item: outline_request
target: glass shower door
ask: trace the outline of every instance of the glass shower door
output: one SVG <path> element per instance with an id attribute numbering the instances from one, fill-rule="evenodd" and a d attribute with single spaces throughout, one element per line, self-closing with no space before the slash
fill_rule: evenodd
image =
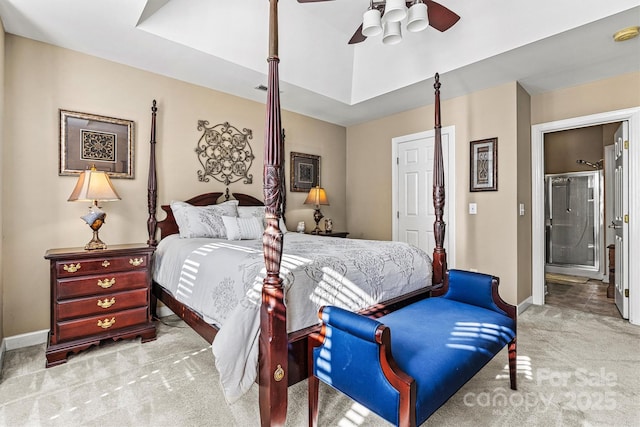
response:
<path id="1" fill-rule="evenodd" d="M 547 263 L 552 265 L 582 268 L 593 270 L 599 270 L 599 258 L 600 200 L 600 171 L 582 172 L 545 176 L 547 193 L 546 201 Z"/>

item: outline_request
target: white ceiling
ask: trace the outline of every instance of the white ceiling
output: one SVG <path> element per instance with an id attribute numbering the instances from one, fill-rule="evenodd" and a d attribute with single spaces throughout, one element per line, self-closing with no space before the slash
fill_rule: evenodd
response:
<path id="1" fill-rule="evenodd" d="M 281 0 L 279 4 L 281 104 L 283 108 L 333 123 L 346 126 L 433 103 L 433 74 L 440 72 L 443 98 L 450 98 L 508 82 L 518 81 L 530 94 L 534 94 L 640 70 L 640 37 L 621 43 L 613 42 L 612 33 L 622 28 L 640 25 L 640 0 L 538 0 L 525 2 L 509 0 L 438 0 L 461 17 L 460 21 L 443 34 L 430 27 L 421 33 L 407 33 L 402 43 L 391 46 L 383 45 L 379 35 L 356 45 L 347 44 L 370 0 L 340 0 L 302 4 L 294 0 Z M 264 103 L 267 95 L 255 87 L 266 84 L 269 4 L 268 0 L 0 0 L 0 16 L 7 32 L 125 64 Z"/>

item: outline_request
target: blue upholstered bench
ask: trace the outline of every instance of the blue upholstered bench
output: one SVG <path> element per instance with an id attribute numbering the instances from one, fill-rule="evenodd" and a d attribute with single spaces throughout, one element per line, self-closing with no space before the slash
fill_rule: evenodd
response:
<path id="1" fill-rule="evenodd" d="M 516 390 L 516 307 L 504 302 L 498 294 L 498 278 L 483 274 L 451 269 L 446 275 L 440 296 L 433 296 L 408 305 L 377 319 L 370 318 L 332 306 L 323 307 L 320 312 L 323 326 L 312 353 L 312 374 L 309 378 L 309 425 L 317 425 L 318 395 L 318 379 L 342 392 L 388 421 L 396 425 L 413 426 L 421 424 L 453 395 L 505 346 L 509 346 L 510 387 Z"/>

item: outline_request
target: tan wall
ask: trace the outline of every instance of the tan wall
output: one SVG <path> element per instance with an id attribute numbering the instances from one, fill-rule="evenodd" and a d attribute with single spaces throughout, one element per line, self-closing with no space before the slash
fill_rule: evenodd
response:
<path id="1" fill-rule="evenodd" d="M 4 76 L 5 38 L 5 34 L 3 24 L 0 18 L 0 236 L 3 236 L 3 216 L 2 211 L 4 194 L 5 180 L 3 164 L 4 134 L 4 126 L 5 80 Z M 4 337 L 3 326 L 3 311 L 2 313 L 4 290 L 4 279 L 0 273 L 0 343 Z M 0 272 L 3 272 L 3 245 L 0 243 Z"/>
<path id="2" fill-rule="evenodd" d="M 442 108 L 443 126 L 454 125 L 456 130 L 456 253 L 456 268 L 475 268 L 501 277 L 501 294 L 511 303 L 523 301 L 531 295 L 531 154 L 530 149 L 531 125 L 633 107 L 640 105 L 640 72 L 625 75 L 529 97 L 525 90 L 515 83 L 500 86 L 443 102 Z M 347 128 L 347 206 L 349 230 L 353 237 L 380 239 L 391 239 L 391 138 L 433 129 L 433 106 L 431 105 Z M 468 191 L 469 140 L 498 136 L 498 192 L 472 193 Z M 478 215 L 467 215 L 469 202 L 478 203 Z M 518 203 L 525 203 L 525 216 L 518 216 Z M 446 93 L 446 75 L 441 89 Z"/>
<path id="3" fill-rule="evenodd" d="M 517 201 L 518 205 L 517 228 L 518 237 L 517 252 L 518 271 L 517 276 L 517 299 L 518 304 L 532 295 L 532 256 L 531 243 L 532 239 L 531 202 L 531 103 L 530 96 L 521 86 L 517 84 L 517 139 L 518 143 L 517 156 Z M 524 215 L 520 215 L 519 206 L 522 202 L 524 206 Z"/>
<path id="4" fill-rule="evenodd" d="M 603 137 L 603 126 L 591 126 L 582 128 L 556 132 L 545 134 L 544 139 L 544 160 L 545 174 L 552 174 L 572 172 L 593 171 L 594 169 L 586 165 L 578 164 L 576 160 L 580 159 L 595 163 L 604 158 Z"/>
<path id="5" fill-rule="evenodd" d="M 49 328 L 49 268 L 43 256 L 48 248 L 83 246 L 91 237 L 90 228 L 79 218 L 88 208 L 87 204 L 66 202 L 75 184 L 75 177 L 58 177 L 58 108 L 133 120 L 135 124 L 135 180 L 114 179 L 113 183 L 122 198 L 119 202 L 105 203 L 108 219 L 99 236 L 108 244 L 146 242 L 147 201 L 146 192 L 150 130 L 150 107 L 153 99 L 157 99 L 159 107 L 157 133 L 159 202 L 163 203 L 211 191 L 224 191 L 224 186 L 216 181 L 204 183 L 198 181 L 196 172 L 201 168 L 194 151 L 200 135 L 197 129 L 197 120 L 204 119 L 215 125 L 227 121 L 235 127 L 253 129 L 251 144 L 256 157 L 251 170 L 255 181 L 251 184 L 233 183 L 230 191 L 249 193 L 262 199 L 262 175 L 265 105 L 71 51 L 11 35 L 6 35 L 6 124 L 3 135 L 5 152 L 1 163 L 4 195 L 3 242 L 4 266 L 2 280 L 4 287 L 4 335 L 9 336 Z M 329 195 L 331 206 L 323 207 L 324 216 L 333 218 L 337 229 L 346 224 L 345 159 L 346 129 L 283 110 L 283 126 L 286 130 L 286 153 L 287 165 L 290 151 L 322 155 L 322 183 Z M 288 193 L 288 228 L 294 228 L 298 220 L 305 220 L 311 229 L 313 208 L 303 205 L 304 193 Z"/>
<path id="6" fill-rule="evenodd" d="M 455 126 L 455 143 L 456 208 L 455 216 L 456 232 L 456 268 L 473 269 L 500 276 L 502 282 L 501 293 L 506 300 L 512 303 L 518 302 L 517 279 L 518 260 L 517 223 L 517 169 L 518 143 L 516 103 L 517 99 L 517 83 L 503 85 L 442 102 L 442 126 Z M 435 108 L 431 105 L 347 128 L 347 199 L 348 227 L 352 237 L 389 240 L 392 236 L 391 138 L 433 129 Z M 498 192 L 469 193 L 469 141 L 498 137 Z M 468 205 L 471 201 L 477 204 L 478 215 L 468 215 Z M 442 80 L 442 93 L 446 94 L 446 75 Z"/>
<path id="7" fill-rule="evenodd" d="M 531 96 L 531 121 L 533 125 L 571 118 L 635 107 L 640 106 L 640 72 L 635 72 L 578 86 Z"/>

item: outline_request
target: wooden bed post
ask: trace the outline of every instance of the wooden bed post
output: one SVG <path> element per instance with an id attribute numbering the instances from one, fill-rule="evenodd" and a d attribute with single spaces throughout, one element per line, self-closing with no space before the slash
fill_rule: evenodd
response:
<path id="1" fill-rule="evenodd" d="M 441 133 L 440 89 L 439 74 L 436 72 L 434 85 L 435 93 L 435 132 L 434 155 L 433 186 L 433 200 L 435 215 L 434 227 L 435 245 L 433 253 L 433 278 L 432 283 L 435 285 L 443 283 L 444 275 L 447 269 L 446 254 L 444 243 L 446 225 L 443 219 L 445 200 L 445 188 Z"/>
<path id="2" fill-rule="evenodd" d="M 280 208 L 282 199 L 282 130 L 279 92 L 278 57 L 278 0 L 270 0 L 270 8 L 267 107 L 266 114 L 264 164 L 264 191 L 265 213 L 267 224 L 263 237 L 263 249 L 267 274 L 263 283 L 260 322 L 259 351 L 259 393 L 261 426 L 285 425 L 287 405 L 288 371 L 288 339 L 286 327 L 286 311 L 282 281 L 280 274 L 283 235 L 279 227 Z"/>
<path id="3" fill-rule="evenodd" d="M 153 101 L 151 109 L 152 113 L 151 133 L 150 144 L 150 159 L 148 181 L 148 210 L 149 216 L 147 221 L 148 233 L 149 238 L 147 242 L 148 246 L 156 246 L 157 244 L 156 236 L 157 222 L 156 216 L 157 196 L 156 161 L 156 155 L 155 151 L 156 145 L 156 117 L 157 111 L 156 100 Z"/>

